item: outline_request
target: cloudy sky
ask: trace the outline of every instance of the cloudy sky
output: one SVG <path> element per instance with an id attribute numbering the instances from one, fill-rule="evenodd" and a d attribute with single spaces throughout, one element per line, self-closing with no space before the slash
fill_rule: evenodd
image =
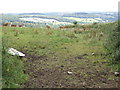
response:
<path id="1" fill-rule="evenodd" d="M 25 13 L 32 12 L 36 13 L 51 12 L 73 12 L 80 11 L 78 12 L 83 11 L 97 11 L 101 12 L 110 11 L 118 11 L 118 1 L 120 0 L 2 0 L 0 3 L 0 13 Z"/>

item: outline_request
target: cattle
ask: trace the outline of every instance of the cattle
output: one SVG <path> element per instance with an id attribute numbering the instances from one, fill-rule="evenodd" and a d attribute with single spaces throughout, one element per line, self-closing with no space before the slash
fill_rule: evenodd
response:
<path id="1" fill-rule="evenodd" d="M 10 24 L 8 23 L 3 23 L 3 26 L 8 26 Z"/>
<path id="2" fill-rule="evenodd" d="M 12 24 L 11 27 L 16 27 L 17 25 L 16 24 Z"/>
<path id="3" fill-rule="evenodd" d="M 46 28 L 49 29 L 50 29 L 50 26 L 46 25 Z"/>
<path id="4" fill-rule="evenodd" d="M 22 24 L 18 25 L 9 23 L 3 23 L 2 26 L 6 26 L 15 27 L 23 27 L 23 25 Z"/>
<path id="5" fill-rule="evenodd" d="M 69 29 L 69 26 L 60 26 L 59 28 L 62 30 L 66 30 Z"/>
<path id="6" fill-rule="evenodd" d="M 18 25 L 18 27 L 23 27 L 23 25 Z"/>
<path id="7" fill-rule="evenodd" d="M 65 27 L 61 26 L 58 28 L 62 29 Z"/>

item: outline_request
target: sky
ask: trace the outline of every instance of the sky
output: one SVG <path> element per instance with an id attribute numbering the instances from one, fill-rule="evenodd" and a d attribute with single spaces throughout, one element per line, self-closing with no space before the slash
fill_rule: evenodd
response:
<path id="1" fill-rule="evenodd" d="M 95 11 L 100 12 L 113 11 L 117 12 L 118 10 L 118 4 L 119 0 L 2 0 L 0 3 L 0 13 L 37 13 L 54 12 L 90 12 L 88 11 L 97 12 Z"/>

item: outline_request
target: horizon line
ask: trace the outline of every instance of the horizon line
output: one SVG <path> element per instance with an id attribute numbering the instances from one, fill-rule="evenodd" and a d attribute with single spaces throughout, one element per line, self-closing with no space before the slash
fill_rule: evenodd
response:
<path id="1" fill-rule="evenodd" d="M 50 12 L 5 12 L 1 13 L 0 11 L 0 14 L 13 14 L 17 13 L 15 14 L 20 13 L 71 13 L 82 12 L 87 13 L 94 12 L 92 13 L 97 12 L 102 12 L 100 13 L 105 12 L 103 13 L 108 12 L 119 12 L 117 11 L 68 11 L 64 12 L 58 11 L 52 11 Z"/>

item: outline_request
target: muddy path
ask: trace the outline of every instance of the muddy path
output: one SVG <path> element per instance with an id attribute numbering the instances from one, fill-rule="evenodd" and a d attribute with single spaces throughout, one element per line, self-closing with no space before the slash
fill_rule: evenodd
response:
<path id="1" fill-rule="evenodd" d="M 114 75 L 110 68 L 106 66 L 106 62 L 102 62 L 92 61 L 88 58 L 87 59 L 88 54 L 85 54 L 87 53 L 74 57 L 70 56 L 66 59 L 61 59 L 61 60 L 54 54 L 51 55 L 51 57 L 47 56 L 39 56 L 35 54 L 31 54 L 23 52 L 26 54 L 26 61 L 24 61 L 26 68 L 25 73 L 29 75 L 29 77 L 25 84 L 24 83 L 24 88 L 114 88 L 118 87 L 118 77 L 114 76 Z M 71 72 L 70 74 L 67 72 Z M 77 63 L 80 62 L 79 64 Z"/>

